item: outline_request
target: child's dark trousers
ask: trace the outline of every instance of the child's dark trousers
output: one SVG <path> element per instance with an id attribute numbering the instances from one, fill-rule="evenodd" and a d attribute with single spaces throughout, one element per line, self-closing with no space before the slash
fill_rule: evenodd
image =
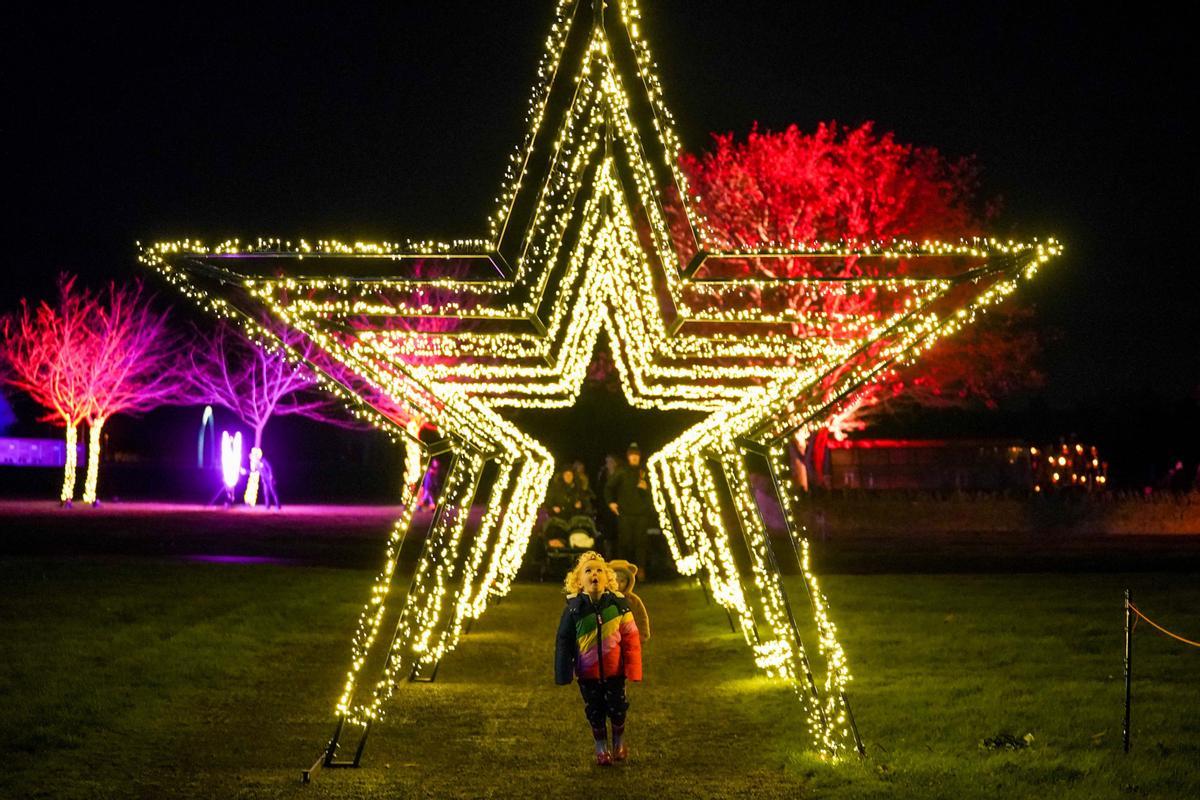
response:
<path id="1" fill-rule="evenodd" d="M 585 703 L 585 714 L 589 723 L 593 729 L 603 729 L 607 718 L 611 720 L 614 726 L 623 726 L 629 705 L 625 690 L 625 679 L 622 675 L 601 680 L 591 679 L 582 679 L 578 681 L 581 693 Z"/>

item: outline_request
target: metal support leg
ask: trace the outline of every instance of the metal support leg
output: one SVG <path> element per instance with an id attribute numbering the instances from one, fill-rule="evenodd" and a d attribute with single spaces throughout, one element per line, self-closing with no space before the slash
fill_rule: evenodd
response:
<path id="1" fill-rule="evenodd" d="M 840 697 L 847 714 L 847 716 L 855 742 L 857 752 L 858 752 L 860 759 L 865 759 L 867 755 L 865 749 L 858 727 L 847 696 L 844 690 L 840 692 Z"/>
<path id="2" fill-rule="evenodd" d="M 781 499 L 783 490 L 779 478 L 766 450 L 756 443 L 749 440 L 739 440 L 739 444 L 746 448 L 749 454 L 754 454 L 763 461 L 781 510 L 786 510 Z M 785 531 L 795 559 L 801 573 L 812 610 L 816 614 L 816 605 L 812 588 L 809 584 L 791 521 L 785 512 L 783 516 Z M 866 751 L 845 690 L 839 690 L 839 698 L 846 712 L 858 755 L 862 759 L 866 759 Z M 781 592 L 792 632 L 798 645 L 803 648 L 796 619 L 786 592 Z M 801 659 L 802 663 L 814 702 L 818 702 L 819 695 L 808 658 L 805 653 Z M 766 548 L 768 557 L 782 584 L 782 574 L 772 546 L 768 537 Z M 823 724 L 828 724 L 823 710 L 820 711 Z"/>
<path id="3" fill-rule="evenodd" d="M 705 580 L 702 572 L 698 571 L 696 575 L 697 582 L 705 598 L 706 605 L 711 605 L 713 601 L 711 592 Z M 731 633 L 738 633 L 738 628 L 733 617 L 725 606 L 722 605 L 722 609 L 726 614 Z"/>
<path id="4" fill-rule="evenodd" d="M 341 762 L 335 760 L 340 741 L 347 720 L 343 715 L 338 721 L 334 731 L 320 758 L 308 769 L 302 771 L 302 783 L 310 783 L 314 775 L 323 768 L 337 768 L 358 767 L 360 763 L 370 729 L 370 721 L 366 724 L 356 746 L 353 761 Z M 438 524 L 444 509 L 444 504 L 439 503 L 429 523 L 421 555 L 418 560 L 428 558 L 432 541 L 432 535 Z M 403 620 L 403 611 L 396 621 L 396 627 L 384 656 L 385 661 L 391 658 L 401 635 L 401 624 Z M 415 522 L 415 517 L 409 520 L 409 528 L 405 529 L 396 545 L 397 560 L 411 529 Z M 407 604 L 414 594 L 413 588 L 417 578 L 417 569 L 415 569 L 403 602 Z M 460 457 L 456 451 L 451 457 L 447 475 L 452 473 Z M 424 466 L 427 472 L 430 467 L 427 461 Z"/>
<path id="5" fill-rule="evenodd" d="M 410 682 L 431 683 L 436 680 L 437 673 L 440 667 L 441 659 L 434 662 L 432 670 L 426 675 L 422 675 L 423 670 L 420 664 L 415 665 L 410 673 Z"/>
<path id="6" fill-rule="evenodd" d="M 697 583 L 703 594 L 707 605 L 711 605 L 712 601 L 710 593 L 703 579 L 702 573 L 698 570 L 696 576 Z"/>
<path id="7" fill-rule="evenodd" d="M 360 766 L 361 759 L 370 729 L 370 724 L 365 725 L 356 747 L 353 761 L 336 761 L 336 755 L 340 745 L 340 738 L 343 732 L 346 721 L 344 716 L 339 718 L 332 736 L 321 755 L 310 768 L 302 771 L 301 781 L 305 784 L 310 783 L 313 777 L 323 768 L 356 768 Z"/>
<path id="8" fill-rule="evenodd" d="M 1124 593 L 1124 681 L 1125 685 L 1123 731 L 1123 749 L 1126 754 L 1130 751 L 1131 727 L 1131 693 L 1132 671 L 1132 605 L 1131 591 L 1127 588 Z"/>
<path id="9" fill-rule="evenodd" d="M 706 600 L 706 605 L 712 605 L 711 593 L 707 585 L 704 581 L 702 576 L 698 573 L 697 578 Z M 739 628 L 728 608 L 722 605 L 722 609 L 726 615 L 731 633 L 739 633 Z"/>

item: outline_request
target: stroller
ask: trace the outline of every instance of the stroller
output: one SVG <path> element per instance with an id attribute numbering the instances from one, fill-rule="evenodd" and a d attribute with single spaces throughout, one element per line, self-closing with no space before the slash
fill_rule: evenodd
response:
<path id="1" fill-rule="evenodd" d="M 540 567 L 539 580 L 545 581 L 548 574 L 552 573 L 559 578 L 566 575 L 581 554 L 598 548 L 599 535 L 594 519 L 586 515 L 577 515 L 565 520 L 560 517 L 550 516 L 542 526 L 540 537 L 544 553 Z"/>

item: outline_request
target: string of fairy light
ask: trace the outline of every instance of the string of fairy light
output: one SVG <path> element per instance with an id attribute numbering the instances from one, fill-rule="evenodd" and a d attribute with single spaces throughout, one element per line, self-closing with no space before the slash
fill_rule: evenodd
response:
<path id="1" fill-rule="evenodd" d="M 63 487 L 60 492 L 60 503 L 70 503 L 74 494 L 67 487 L 74 487 L 76 479 L 78 456 L 78 430 L 75 425 L 67 424 L 65 434 L 65 459 Z"/>
<path id="2" fill-rule="evenodd" d="M 768 469 L 783 482 L 786 438 L 820 424 L 870 382 L 961 328 L 1061 251 L 1055 240 L 1020 242 L 981 238 L 958 242 L 778 243 L 753 251 L 724 251 L 695 209 L 679 161 L 681 148 L 642 29 L 642 13 L 635 0 L 610 1 L 618 16 L 580 0 L 559 0 L 530 98 L 527 134 L 509 162 L 485 240 L 379 242 L 269 238 L 208 245 L 191 239 L 143 247 L 140 259 L 207 310 L 239 320 L 259 340 L 283 329 L 302 334 L 318 354 L 317 375 L 360 416 L 400 437 L 411 418 L 426 420 L 452 441 L 444 485 L 407 593 L 396 585 L 401 548 L 415 521 L 411 489 L 388 539 L 385 559 L 352 636 L 350 666 L 335 707 L 338 717 L 363 726 L 381 718 L 386 702 L 404 678 L 430 669 L 459 644 L 466 627 L 512 586 L 554 467 L 550 452 L 503 417 L 503 409 L 565 407 L 576 402 L 600 334 L 611 342 L 620 387 L 635 408 L 703 410 L 708 416 L 647 461 L 652 495 L 679 572 L 701 576 L 744 634 L 759 668 L 792 686 L 806 704 L 809 730 L 823 751 L 836 756 L 850 743 L 845 696 L 850 670 L 802 537 L 797 550 L 817 629 L 816 654 L 806 652 L 796 630 L 747 463 L 748 446 L 766 448 Z M 664 184 L 675 185 L 693 242 L 679 245 L 663 211 Z M 837 268 L 852 260 L 862 267 L 853 278 L 788 273 L 797 260 Z M 427 277 L 415 269 L 432 261 L 504 268 L 482 278 L 465 268 Z M 723 263 L 756 264 L 755 274 L 716 278 Z M 628 85 L 638 87 L 649 107 L 649 121 L 633 111 Z M 893 274 L 901 263 L 942 265 L 927 275 Z M 552 130 L 551 103 L 565 85 L 569 102 Z M 405 323 L 425 317 L 456 321 L 435 332 Z M 625 74 L 616 52 L 628 50 L 636 74 Z M 575 39 L 582 41 L 574 71 L 565 59 Z M 873 310 L 844 312 L 846 299 Z M 820 682 L 813 674 L 814 654 L 824 668 Z M 788 498 L 780 498 L 786 517 L 795 517 Z"/>

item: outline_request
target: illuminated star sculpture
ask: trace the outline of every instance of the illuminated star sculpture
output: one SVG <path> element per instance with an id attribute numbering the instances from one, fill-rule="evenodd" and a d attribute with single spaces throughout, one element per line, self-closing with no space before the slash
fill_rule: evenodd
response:
<path id="1" fill-rule="evenodd" d="M 337 727 L 316 767 L 358 765 L 367 733 L 400 682 L 432 678 L 439 662 L 492 600 L 510 590 L 555 463 L 550 453 L 503 416 L 512 407 L 568 407 L 576 401 L 600 333 L 608 335 L 623 392 L 636 408 L 703 410 L 705 418 L 647 461 L 655 505 L 678 570 L 698 578 L 745 636 L 758 666 L 790 684 L 804 703 L 814 743 L 831 755 L 862 748 L 844 692 L 850 674 L 786 493 L 786 445 L 853 401 L 858 392 L 974 318 L 1059 251 L 1054 241 L 1026 244 L 978 239 L 954 244 L 891 242 L 849 246 L 786 242 L 755 252 L 721 252 L 689 205 L 688 185 L 678 169 L 680 146 L 645 42 L 636 0 L 559 0 L 529 110 L 529 133 L 511 162 L 487 238 L 476 241 L 395 243 L 262 240 L 207 247 L 191 240 L 144 247 L 141 258 L 205 308 L 240 321 L 254 335 L 305 352 L 309 364 L 362 415 L 403 436 L 413 419 L 428 420 L 442 437 L 424 448 L 425 467 L 438 456 L 448 467 L 410 584 L 397 587 L 396 560 L 414 524 L 412 488 L 353 638 L 350 668 L 336 705 Z M 806 649 L 779 573 L 765 520 L 783 517 L 785 529 L 770 532 L 801 565 L 816 630 L 815 648 Z M 339 742 L 351 728 L 358 738 L 352 759 L 338 760 Z M 680 203 L 683 232 L 669 227 L 668 202 Z"/>

